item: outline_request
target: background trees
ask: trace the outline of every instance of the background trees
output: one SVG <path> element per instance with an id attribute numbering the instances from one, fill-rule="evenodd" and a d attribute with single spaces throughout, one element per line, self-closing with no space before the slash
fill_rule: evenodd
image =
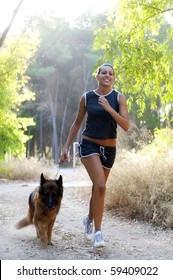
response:
<path id="1" fill-rule="evenodd" d="M 146 0 L 133 1 L 129 0 L 116 1 L 116 10 L 112 8 L 107 16 L 102 14 L 95 16 L 87 14 L 81 16 L 77 21 L 75 26 L 71 27 L 65 20 L 51 16 L 46 16 L 30 18 L 24 27 L 23 33 L 17 38 L 9 38 L 0 50 L 0 115 L 1 119 L 0 130 L 0 137 L 1 157 L 10 152 L 16 156 L 25 149 L 23 144 L 26 142 L 26 156 L 48 157 L 58 162 L 61 149 L 75 115 L 82 93 L 96 87 L 96 81 L 92 75 L 98 64 L 106 61 L 114 64 L 116 75 L 116 88 L 124 93 L 127 97 L 131 118 L 135 123 L 130 132 L 129 141 L 131 148 L 140 148 L 138 138 L 142 137 L 142 128 L 154 134 L 154 129 L 172 125 L 173 105 L 173 78 L 172 73 L 173 61 L 172 36 L 173 38 L 172 26 L 170 22 L 172 9 L 172 1 Z M 134 130 L 136 138 L 132 141 Z M 152 139 L 144 137 L 146 142 Z M 79 132 L 76 141 L 81 136 Z"/>
<path id="2" fill-rule="evenodd" d="M 173 62 L 173 50 L 172 46 L 173 34 L 172 24 L 170 22 L 173 5 L 172 1 L 167 1 L 153 0 L 149 1 L 145 0 L 134 1 L 128 0 L 117 1 L 116 12 L 112 10 L 109 15 L 107 24 L 96 31 L 95 48 L 104 50 L 104 55 L 101 59 L 102 61 L 107 60 L 111 61 L 114 65 L 117 75 L 117 85 L 123 92 L 128 94 L 128 102 L 134 116 L 138 110 L 138 116 L 142 125 L 147 124 L 152 129 L 156 126 L 160 126 L 161 118 L 166 118 L 170 120 L 168 112 L 172 111 L 173 89 L 173 78 L 172 74 Z"/>
<path id="3" fill-rule="evenodd" d="M 0 49 L 0 159 L 3 159 L 6 153 L 17 156 L 21 155 L 25 150 L 25 144 L 28 138 L 24 133 L 29 125 L 34 125 L 32 117 L 27 118 L 25 115 L 21 115 L 20 111 L 21 105 L 24 101 L 33 99 L 34 95 L 27 86 L 29 77 L 25 73 L 29 63 L 29 61 L 33 54 L 36 45 L 31 42 L 31 40 L 29 44 L 29 37 L 26 35 L 20 38 L 10 41 Z"/>
<path id="4" fill-rule="evenodd" d="M 92 77 L 93 67 L 99 55 L 92 50 L 93 35 L 92 30 L 92 26 L 88 25 L 88 18 L 85 25 L 84 19 L 80 20 L 77 27 L 72 28 L 64 20 L 55 18 L 39 19 L 41 18 L 33 18 L 30 23 L 34 28 L 38 30 L 40 35 L 40 44 L 35 56 L 33 62 L 27 70 L 31 78 L 30 84 L 32 85 L 32 89 L 36 92 L 36 99 L 33 104 L 36 126 L 34 133 L 34 137 L 28 142 L 27 149 L 27 154 L 32 155 L 49 156 L 54 158 L 55 162 L 58 162 L 61 147 L 65 140 L 71 123 L 75 116 L 79 100 L 84 92 L 96 86 L 94 77 Z M 91 19 L 91 22 L 95 22 L 95 18 Z"/>

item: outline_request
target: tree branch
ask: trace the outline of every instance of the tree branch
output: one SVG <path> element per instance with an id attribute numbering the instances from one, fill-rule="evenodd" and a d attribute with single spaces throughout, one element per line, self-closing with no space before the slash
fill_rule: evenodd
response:
<path id="1" fill-rule="evenodd" d="M 141 21 L 140 23 L 135 25 L 130 31 L 128 35 L 129 36 L 131 32 L 132 32 L 141 25 L 145 22 L 154 17 L 158 15 L 159 14 L 168 12 L 173 10 L 173 8 L 171 8 L 169 9 L 164 10 L 156 9 L 159 11 L 157 13 L 153 14 L 152 15 L 148 17 L 143 20 L 142 19 L 142 23 Z M 156 7 L 151 7 L 154 8 Z"/>
<path id="2" fill-rule="evenodd" d="M 9 24 L 8 25 L 5 29 L 0 38 L 0 48 L 1 48 L 3 44 L 5 39 L 7 36 L 7 35 L 11 28 L 13 22 L 16 16 L 21 5 L 24 0 L 21 0 L 18 5 L 16 9 L 14 10 L 13 15 L 11 19 Z"/>

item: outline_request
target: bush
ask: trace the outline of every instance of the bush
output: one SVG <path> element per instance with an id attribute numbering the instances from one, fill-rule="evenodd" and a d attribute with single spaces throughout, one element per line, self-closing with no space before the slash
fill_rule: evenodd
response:
<path id="1" fill-rule="evenodd" d="M 114 213 L 123 215 L 129 218 L 136 218 L 150 221 L 155 224 L 167 227 L 173 227 L 173 158 L 171 154 L 169 137 L 166 137 L 167 141 L 159 141 L 159 136 L 164 134 L 157 132 L 157 136 L 151 145 L 140 152 L 136 153 L 127 152 L 118 156 L 109 178 L 106 199 L 106 205 L 107 209 L 112 210 Z M 156 148 L 158 144 L 159 149 Z"/>
<path id="2" fill-rule="evenodd" d="M 9 162 L 0 162 L 0 179 L 5 178 L 5 179 L 16 180 L 38 180 L 38 177 L 39 179 L 41 173 L 45 173 L 49 178 L 48 172 L 49 173 L 51 163 L 46 161 L 38 161 L 37 159 L 33 158 L 29 159 L 25 158 L 21 159 L 15 159 Z"/>

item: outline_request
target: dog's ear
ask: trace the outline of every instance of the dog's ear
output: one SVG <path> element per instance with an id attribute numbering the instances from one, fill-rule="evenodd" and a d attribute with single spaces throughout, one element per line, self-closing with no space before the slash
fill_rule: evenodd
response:
<path id="1" fill-rule="evenodd" d="M 40 180 L 39 193 L 40 195 L 44 195 L 44 190 L 43 185 L 46 181 L 45 177 L 44 177 L 43 173 L 41 173 Z"/>
<path id="2" fill-rule="evenodd" d="M 61 186 L 63 185 L 63 183 L 62 176 L 60 175 L 58 180 L 56 180 L 57 182 L 56 183 Z"/>
<path id="3" fill-rule="evenodd" d="M 43 174 L 44 173 L 41 173 L 40 182 L 41 187 L 45 182 L 46 180 Z"/>
<path id="4" fill-rule="evenodd" d="M 63 193 L 63 180 L 61 175 L 60 175 L 58 180 L 56 180 L 56 183 L 59 187 L 59 192 L 62 197 Z"/>

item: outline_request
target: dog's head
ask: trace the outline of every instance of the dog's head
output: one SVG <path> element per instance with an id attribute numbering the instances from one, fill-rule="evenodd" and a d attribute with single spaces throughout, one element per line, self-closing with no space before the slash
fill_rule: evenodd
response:
<path id="1" fill-rule="evenodd" d="M 40 181 L 39 194 L 42 200 L 45 204 L 48 209 L 51 210 L 55 208 L 57 204 L 59 204 L 61 201 L 63 194 L 63 180 L 61 174 L 58 179 L 59 180 L 46 179 L 42 172 L 40 179 Z"/>

